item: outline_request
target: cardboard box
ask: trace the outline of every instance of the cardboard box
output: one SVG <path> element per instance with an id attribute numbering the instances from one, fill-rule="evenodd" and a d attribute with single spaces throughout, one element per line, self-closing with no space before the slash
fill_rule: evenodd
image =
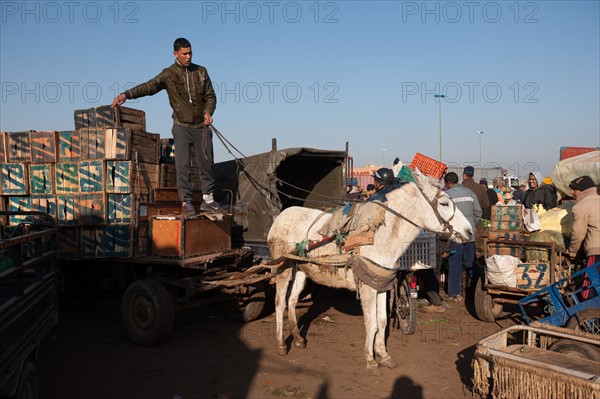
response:
<path id="1" fill-rule="evenodd" d="M 151 218 L 151 237 L 152 247 L 151 252 L 153 256 L 176 257 L 180 259 L 214 253 L 231 249 L 231 221 L 230 217 L 224 217 L 222 221 L 213 221 L 201 215 L 187 217 L 181 216 L 155 216 Z"/>

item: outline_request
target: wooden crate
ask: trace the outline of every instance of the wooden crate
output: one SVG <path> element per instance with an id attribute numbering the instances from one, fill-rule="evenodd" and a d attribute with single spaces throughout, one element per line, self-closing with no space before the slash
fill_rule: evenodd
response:
<path id="1" fill-rule="evenodd" d="M 58 239 L 57 243 L 59 259 L 76 259 L 80 257 L 80 245 L 81 247 L 80 228 L 78 227 L 61 227 L 58 232 Z"/>
<path id="2" fill-rule="evenodd" d="M 150 191 L 158 186 L 158 174 L 159 165 L 146 163 L 136 163 L 132 161 L 114 161 L 110 160 L 106 162 L 106 192 L 111 193 L 135 193 L 145 198 L 145 201 L 149 201 Z"/>
<path id="3" fill-rule="evenodd" d="M 129 224 L 134 222 L 135 216 L 135 194 L 107 194 L 107 224 Z"/>
<path id="4" fill-rule="evenodd" d="M 505 243 L 488 243 L 488 251 L 487 255 L 488 257 L 495 254 L 502 255 L 508 255 L 519 258 L 524 258 L 525 252 L 523 248 L 517 245 L 509 245 Z M 491 232 L 490 230 L 488 239 L 500 240 L 504 241 L 508 240 L 513 241 L 525 241 L 526 237 L 520 232 Z"/>
<path id="5" fill-rule="evenodd" d="M 105 194 L 79 194 L 79 224 L 83 226 L 102 225 L 106 224 L 106 211 Z"/>
<path id="6" fill-rule="evenodd" d="M 0 163 L 5 163 L 7 162 L 6 157 L 5 140 L 5 137 L 6 133 L 0 130 Z"/>
<path id="7" fill-rule="evenodd" d="M 106 231 L 104 226 L 94 226 L 92 227 L 81 227 L 80 232 L 81 241 L 80 252 L 80 256 L 83 258 L 104 258 L 106 243 Z"/>
<path id="8" fill-rule="evenodd" d="M 181 202 L 182 200 L 180 196 L 176 187 L 158 187 L 153 190 L 153 202 L 157 203 L 164 202 Z M 203 198 L 202 196 L 202 192 L 195 190 L 192 194 L 192 202 L 201 202 Z"/>
<path id="9" fill-rule="evenodd" d="M 9 196 L 8 199 L 8 208 L 7 210 L 12 212 L 19 211 L 31 211 L 31 201 L 30 197 L 26 196 Z M 27 217 L 24 215 L 10 215 L 8 223 L 11 227 L 17 225 L 23 221 Z"/>
<path id="10" fill-rule="evenodd" d="M 126 160 L 155 164 L 159 164 L 159 140 L 160 136 L 157 134 L 123 128 L 105 129 L 105 159 Z"/>
<path id="11" fill-rule="evenodd" d="M 78 226 L 79 224 L 80 213 L 79 198 L 79 194 L 69 195 L 57 195 L 57 223 L 61 226 Z"/>
<path id="12" fill-rule="evenodd" d="M 94 108 L 77 110 L 74 112 L 75 122 L 75 129 L 90 127 L 122 128 L 126 128 L 144 131 L 146 130 L 145 112 L 143 111 L 125 107 L 113 108 L 109 105 Z"/>
<path id="13" fill-rule="evenodd" d="M 160 164 L 159 181 L 159 187 L 177 187 L 177 178 L 176 165 L 172 164 Z M 191 172 L 192 190 L 201 190 L 201 180 L 199 170 L 197 163 L 193 157 L 191 159 Z"/>
<path id="14" fill-rule="evenodd" d="M 231 248 L 231 220 L 228 216 L 219 221 L 213 221 L 203 216 L 199 215 L 186 217 L 182 216 L 155 216 L 151 218 L 151 236 L 152 248 L 151 252 L 153 256 L 176 257 L 180 259 L 227 250 Z"/>
<path id="15" fill-rule="evenodd" d="M 58 133 L 54 131 L 44 131 L 42 132 L 30 131 L 30 140 L 31 162 L 34 163 L 53 163 L 58 161 Z"/>
<path id="16" fill-rule="evenodd" d="M 175 164 L 175 143 L 173 138 L 160 138 L 160 164 Z"/>
<path id="17" fill-rule="evenodd" d="M 6 163 L 1 165 L 2 169 L 1 173 L 2 187 L 2 195 L 29 195 L 30 191 L 29 188 L 28 165 L 24 163 Z"/>
<path id="18" fill-rule="evenodd" d="M 0 233 L 3 233 L 3 227 L 8 225 L 7 224 L 7 216 L 5 215 L 0 215 Z M 8 198 L 4 196 L 0 196 L 0 211 L 5 211 L 7 208 L 6 203 Z M 4 239 L 5 237 L 1 235 L 0 234 L 0 239 Z"/>
<path id="19" fill-rule="evenodd" d="M 81 146 L 80 131 L 59 131 L 58 134 L 58 160 L 67 162 L 80 161 L 81 159 Z"/>
<path id="20" fill-rule="evenodd" d="M 106 226 L 104 258 L 128 258 L 133 256 L 134 240 L 134 229 L 132 225 L 123 224 L 125 225 L 110 225 Z"/>
<path id="21" fill-rule="evenodd" d="M 490 231 L 495 232 L 509 231 L 514 232 L 518 232 L 525 231 L 522 214 L 522 205 L 501 206 L 493 205 L 491 208 L 491 216 Z"/>
<path id="22" fill-rule="evenodd" d="M 93 161 L 81 161 L 79 164 L 79 193 L 103 193 L 105 185 L 104 179 L 105 173 L 104 161 L 100 160 Z"/>
<path id="23" fill-rule="evenodd" d="M 11 163 L 30 162 L 31 158 L 30 143 L 30 131 L 25 132 L 6 132 L 5 139 L 6 157 L 8 162 Z"/>
<path id="24" fill-rule="evenodd" d="M 32 195 L 30 198 L 30 207 L 32 211 L 44 212 L 49 214 L 56 220 L 58 215 L 57 208 L 57 200 L 56 196 L 52 195 Z"/>
<path id="25" fill-rule="evenodd" d="M 523 263 L 517 265 L 517 288 L 530 291 L 537 291 L 550 285 L 550 263 L 535 262 L 533 263 Z"/>
<path id="26" fill-rule="evenodd" d="M 101 128 L 84 128 L 79 130 L 81 150 L 81 160 L 91 160 L 104 159 L 105 155 L 105 129 Z"/>
<path id="27" fill-rule="evenodd" d="M 54 164 L 47 163 L 49 164 L 29 164 L 29 179 L 30 193 L 33 195 L 54 194 L 54 183 L 55 177 Z"/>
<path id="28" fill-rule="evenodd" d="M 57 194 L 70 194 L 79 192 L 79 162 L 60 162 L 55 164 L 55 190 Z"/>

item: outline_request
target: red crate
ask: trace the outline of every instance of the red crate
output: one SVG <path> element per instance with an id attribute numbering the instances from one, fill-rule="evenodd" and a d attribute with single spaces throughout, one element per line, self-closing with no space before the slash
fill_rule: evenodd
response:
<path id="1" fill-rule="evenodd" d="M 444 173 L 447 168 L 445 164 L 436 160 L 419 153 L 416 153 L 415 156 L 410 165 L 410 169 L 419 169 L 421 173 L 426 175 L 437 179 L 441 179 Z"/>
<path id="2" fill-rule="evenodd" d="M 566 159 L 580 155 L 597 150 L 600 148 L 588 147 L 561 147 L 560 150 L 560 160 L 562 160 Z"/>

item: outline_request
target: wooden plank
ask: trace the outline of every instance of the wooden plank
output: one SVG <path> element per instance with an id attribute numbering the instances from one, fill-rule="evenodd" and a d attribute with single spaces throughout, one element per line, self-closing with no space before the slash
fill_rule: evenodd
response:
<path id="1" fill-rule="evenodd" d="M 80 253 L 82 258 L 104 258 L 105 248 L 106 232 L 104 226 L 95 226 L 93 227 L 81 227 L 80 233 L 81 239 L 81 244 Z"/>
<path id="2" fill-rule="evenodd" d="M 57 195 L 57 221 L 60 226 L 78 226 L 79 224 L 80 212 L 79 197 L 78 193 L 74 195 Z"/>
<path id="3" fill-rule="evenodd" d="M 6 147 L 7 158 L 8 162 L 13 163 L 26 162 L 30 162 L 31 158 L 30 143 L 30 131 L 25 132 L 7 132 L 5 137 L 6 141 L 5 145 Z"/>
<path id="4" fill-rule="evenodd" d="M 107 222 L 109 224 L 129 224 L 134 221 L 135 211 L 135 195 L 131 194 L 107 194 L 107 203 L 108 207 Z"/>
<path id="5" fill-rule="evenodd" d="M 106 211 L 105 194 L 79 194 L 79 215 L 80 225 L 84 226 L 99 225 L 104 225 L 106 222 Z"/>
<path id="6" fill-rule="evenodd" d="M 24 196 L 12 196 L 8 198 L 8 211 L 14 212 L 17 211 L 31 211 L 31 201 L 30 197 Z M 17 225 L 23 221 L 26 217 L 25 215 L 10 215 L 9 220 L 9 225 L 13 226 Z"/>
<path id="7" fill-rule="evenodd" d="M 54 181 L 55 177 L 54 164 L 29 164 L 29 179 L 30 191 L 32 195 L 54 194 Z"/>
<path id="8" fill-rule="evenodd" d="M 104 159 L 105 153 L 105 129 L 101 128 L 84 128 L 79 130 L 81 147 L 81 160 L 91 160 Z"/>
<path id="9" fill-rule="evenodd" d="M 30 195 L 29 185 L 28 168 L 26 163 L 6 163 L 2 165 L 1 177 L 2 181 L 2 195 Z"/>
<path id="10" fill-rule="evenodd" d="M 44 131 L 42 132 L 30 131 L 31 163 L 53 163 L 58 161 L 58 133 L 54 131 Z"/>
<path id="11" fill-rule="evenodd" d="M 58 147 L 58 161 L 81 161 L 81 150 L 80 131 L 75 131 L 62 131 L 58 132 L 58 138 L 59 142 Z"/>
<path id="12" fill-rule="evenodd" d="M 79 192 L 79 162 L 60 162 L 55 165 L 55 190 L 57 194 L 70 194 Z"/>
<path id="13" fill-rule="evenodd" d="M 79 193 L 103 193 L 105 185 L 104 178 L 104 161 L 100 160 L 94 161 L 81 161 L 79 164 Z"/>

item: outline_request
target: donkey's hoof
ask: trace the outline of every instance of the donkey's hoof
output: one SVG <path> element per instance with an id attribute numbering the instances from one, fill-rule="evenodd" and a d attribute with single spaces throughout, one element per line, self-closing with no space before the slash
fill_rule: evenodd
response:
<path id="1" fill-rule="evenodd" d="M 366 368 L 370 373 L 371 375 L 378 376 L 382 374 L 381 370 L 380 370 L 378 365 L 376 361 L 374 360 L 370 360 L 372 361 L 368 361 L 367 364 Z"/>
<path id="2" fill-rule="evenodd" d="M 388 368 L 395 368 L 396 366 L 395 362 L 389 356 L 386 358 L 381 360 L 380 365 L 385 367 Z"/>
<path id="3" fill-rule="evenodd" d="M 302 341 L 294 341 L 294 346 L 297 348 L 301 349 L 305 349 L 306 347 L 306 343 L 303 339 Z"/>
<path id="4" fill-rule="evenodd" d="M 284 347 L 279 346 L 277 349 L 277 351 L 278 355 L 282 356 L 286 356 L 288 354 L 288 350 L 287 347 L 284 346 Z"/>

